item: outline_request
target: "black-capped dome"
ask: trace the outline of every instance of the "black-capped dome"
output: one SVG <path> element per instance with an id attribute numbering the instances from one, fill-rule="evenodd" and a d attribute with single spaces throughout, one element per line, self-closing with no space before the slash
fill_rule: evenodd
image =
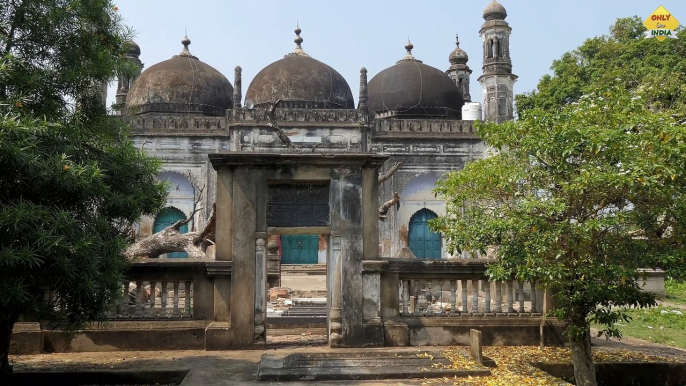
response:
<path id="1" fill-rule="evenodd" d="M 368 88 L 369 110 L 374 112 L 381 117 L 388 116 L 412 118 L 452 118 L 459 119 L 461 115 L 461 108 L 464 103 L 460 90 L 453 80 L 441 70 L 429 66 L 414 58 L 411 53 L 412 43 L 406 45 L 407 55 L 395 65 L 380 72 L 369 81 Z"/>
<path id="2" fill-rule="evenodd" d="M 503 5 L 495 0 L 491 0 L 493 1 L 487 5 L 483 12 L 483 17 L 486 21 L 493 20 L 503 20 L 507 17 L 507 13 Z"/>
<path id="3" fill-rule="evenodd" d="M 299 27 L 295 31 L 297 35 L 295 39 L 296 45 L 294 52 L 262 69 L 253 79 L 248 88 L 245 100 L 250 101 L 256 106 L 262 105 L 280 100 L 279 107 L 312 108 L 337 108 L 354 109 L 354 101 L 350 87 L 341 74 L 331 67 L 307 55 L 302 49 L 301 44 L 303 40 L 300 36 L 301 31 Z"/>
<path id="4" fill-rule="evenodd" d="M 167 112 L 200 113 L 205 115 L 220 116 L 225 114 L 226 109 L 232 108 L 232 101 L 233 87 L 226 77 L 212 67 L 202 62 L 188 51 L 189 40 L 186 36 L 182 42 L 184 48 L 182 52 L 168 60 L 156 64 L 147 69 L 135 80 L 128 93 L 126 101 L 126 105 L 130 113 L 157 112 Z"/>
<path id="5" fill-rule="evenodd" d="M 127 56 L 137 58 L 140 56 L 141 52 L 139 45 L 132 40 L 129 40 L 124 43 L 124 48 L 125 48 L 127 52 Z"/>
<path id="6" fill-rule="evenodd" d="M 460 48 L 459 43 L 459 38 L 460 37 L 456 36 L 456 47 L 451 53 L 449 56 L 449 60 L 451 64 L 466 64 L 468 61 L 468 56 L 466 52 L 462 49 Z"/>

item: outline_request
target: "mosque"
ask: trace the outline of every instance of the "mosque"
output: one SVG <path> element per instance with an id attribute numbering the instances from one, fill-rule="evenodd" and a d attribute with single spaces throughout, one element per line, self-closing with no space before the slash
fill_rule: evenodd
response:
<path id="1" fill-rule="evenodd" d="M 483 11 L 484 22 L 479 32 L 483 43 L 482 73 L 478 80 L 483 89 L 483 103 L 472 102 L 469 89 L 471 72 L 467 54 L 456 40 L 456 47 L 448 56 L 450 66 L 444 71 L 424 63 L 412 54 L 413 45 L 407 41 L 404 57 L 368 79 L 367 69 L 360 69 L 360 89 L 357 104 L 347 81 L 332 67 L 315 59 L 316 52 L 304 52 L 300 28 L 295 29 L 295 50 L 261 70 L 250 83 L 243 98 L 241 68 L 236 66 L 233 84 L 225 76 L 189 52 L 190 39 L 184 37 L 182 51 L 169 59 L 153 65 L 131 78 L 119 79 L 114 109 L 131 127 L 135 145 L 161 160 L 164 169 L 158 178 L 169 182 L 170 189 L 166 208 L 154 218 L 143 219 L 138 230 L 142 238 L 195 213 L 186 231 L 203 228 L 210 215 L 215 195 L 216 175 L 206 154 L 230 151 L 263 152 L 379 153 L 391 156 L 381 171 L 387 172 L 400 162 L 398 170 L 379 186 L 380 205 L 398 193 L 401 199 L 380 224 L 379 254 L 383 257 L 394 257 L 408 249 L 419 259 L 449 258 L 442 235 L 429 231 L 427 221 L 445 212 L 445 206 L 431 191 L 435 183 L 445 172 L 460 169 L 470 160 L 484 157 L 487 148 L 473 130 L 474 119 L 483 119 L 499 123 L 513 119 L 513 86 L 517 78 L 512 72 L 509 44 L 511 29 L 506 20 L 507 12 L 501 4 L 494 0 Z M 280 236 L 281 264 L 325 264 L 326 239 L 316 234 L 308 235 Z M 317 220 L 317 188 L 313 187 L 311 195 L 276 197 L 284 203 L 271 214 L 274 225 L 295 226 Z M 129 59 L 143 70 L 138 46 L 131 41 Z M 170 253 L 168 257 L 185 257 L 184 253 Z"/>

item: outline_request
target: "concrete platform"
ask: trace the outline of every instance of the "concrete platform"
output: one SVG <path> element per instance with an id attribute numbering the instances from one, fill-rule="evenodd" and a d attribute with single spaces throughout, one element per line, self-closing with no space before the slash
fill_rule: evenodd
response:
<path id="1" fill-rule="evenodd" d="M 445 358 L 440 350 L 432 350 L 423 355 L 410 351 L 370 351 L 319 353 L 298 353 L 279 356 L 270 354 L 264 354 L 261 359 L 258 370 L 258 381 L 318 381 L 373 380 L 427 378 L 482 376 L 487 376 L 491 374 L 490 369 L 463 369 L 437 368 L 432 366 L 437 364 L 450 365 L 449 360 Z"/>

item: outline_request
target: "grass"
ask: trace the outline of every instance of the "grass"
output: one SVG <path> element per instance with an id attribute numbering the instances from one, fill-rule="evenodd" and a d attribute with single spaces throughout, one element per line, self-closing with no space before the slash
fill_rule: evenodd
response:
<path id="1" fill-rule="evenodd" d="M 617 323 L 616 325 L 623 335 L 669 346 L 682 348 L 686 348 L 686 310 L 660 306 L 649 309 L 628 309 L 626 313 L 634 319 L 629 323 Z M 597 328 L 603 328 L 599 326 L 593 326 Z"/>
<path id="2" fill-rule="evenodd" d="M 665 301 L 676 304 L 686 305 L 686 282 L 681 282 L 671 279 L 666 279 L 665 284 L 666 296 Z"/>

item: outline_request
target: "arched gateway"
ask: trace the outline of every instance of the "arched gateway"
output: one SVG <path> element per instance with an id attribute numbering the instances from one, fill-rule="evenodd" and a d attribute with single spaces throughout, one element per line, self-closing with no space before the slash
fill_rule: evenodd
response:
<path id="1" fill-rule="evenodd" d="M 249 348 L 266 343 L 267 260 L 266 245 L 271 235 L 293 236 L 318 234 L 325 236 L 327 248 L 328 329 L 330 346 L 355 347 L 384 344 L 383 326 L 378 313 L 380 303 L 378 274 L 363 276 L 362 264 L 379 260 L 378 170 L 389 157 L 383 155 L 359 153 L 335 154 L 230 152 L 208 155 L 217 174 L 216 207 L 216 261 L 231 261 L 231 276 L 215 276 L 214 321 L 206 330 L 206 349 L 226 349 Z M 365 288 L 377 288 L 367 292 Z"/>

